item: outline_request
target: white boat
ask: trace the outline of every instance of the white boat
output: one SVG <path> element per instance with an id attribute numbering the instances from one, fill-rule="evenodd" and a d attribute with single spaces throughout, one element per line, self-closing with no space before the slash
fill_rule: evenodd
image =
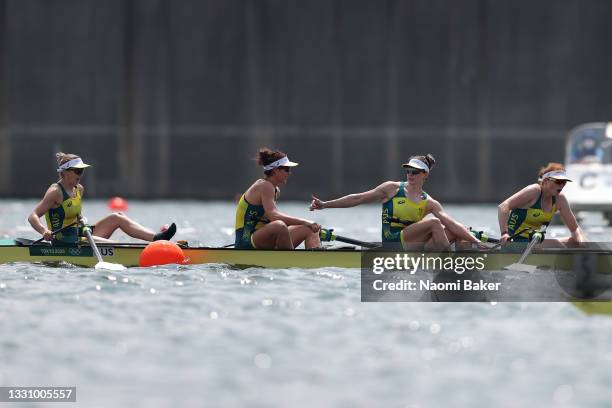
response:
<path id="1" fill-rule="evenodd" d="M 567 184 L 564 191 L 574 211 L 593 211 L 602 212 L 607 219 L 612 223 L 612 122 L 599 122 L 580 125 L 569 132 L 566 143 L 566 153 L 565 164 L 568 175 L 574 182 Z"/>

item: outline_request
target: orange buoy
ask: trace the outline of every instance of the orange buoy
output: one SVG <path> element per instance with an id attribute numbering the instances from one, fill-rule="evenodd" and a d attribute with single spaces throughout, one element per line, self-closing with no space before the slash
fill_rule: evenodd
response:
<path id="1" fill-rule="evenodd" d="M 172 242 L 164 240 L 160 240 L 149 243 L 139 256 L 139 265 L 142 267 L 146 267 L 169 264 L 185 264 L 187 261 L 181 248 L 176 244 Z"/>
<path id="2" fill-rule="evenodd" d="M 126 211 L 128 207 L 128 204 L 126 200 L 120 197 L 114 197 L 109 200 L 107 204 L 108 208 L 114 211 Z"/>

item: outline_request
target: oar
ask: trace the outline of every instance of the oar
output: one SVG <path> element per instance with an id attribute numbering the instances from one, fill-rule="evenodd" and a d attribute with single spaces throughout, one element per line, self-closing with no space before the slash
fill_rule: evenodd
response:
<path id="1" fill-rule="evenodd" d="M 470 226 L 470 232 L 477 238 L 483 242 L 490 242 L 495 244 L 490 249 L 495 249 L 503 244 L 499 238 L 494 238 L 490 237 L 481 231 L 474 231 Z M 524 232 L 529 230 L 529 228 L 523 228 L 523 229 L 509 236 L 507 241 L 511 241 L 520 235 Z"/>
<path id="2" fill-rule="evenodd" d="M 476 238 L 482 242 L 485 243 L 490 243 L 499 244 L 500 242 L 499 238 L 494 238 L 489 236 L 483 231 L 479 231 L 473 230 L 470 226 L 468 229 L 471 234 Z"/>
<path id="3" fill-rule="evenodd" d="M 59 233 L 64 231 L 65 230 L 74 226 L 78 223 L 76 221 L 59 229 L 55 231 L 52 231 L 52 235 L 54 236 Z M 34 245 L 39 243 L 43 241 L 44 239 L 44 237 L 41 238 L 31 243 L 30 245 Z"/>
<path id="4" fill-rule="evenodd" d="M 125 270 L 127 268 L 120 264 L 112 263 L 104 261 L 91 234 L 91 230 L 88 226 L 84 226 L 83 232 L 86 236 L 93 251 L 98 261 L 99 262 L 95 265 L 95 269 L 103 269 L 115 271 Z"/>
<path id="5" fill-rule="evenodd" d="M 537 267 L 530 265 L 526 265 L 523 263 L 525 260 L 531 253 L 534 247 L 539 243 L 543 241 L 547 225 L 543 225 L 539 230 L 534 232 L 532 236 L 530 241 L 525 250 L 517 262 L 507 266 L 502 269 L 518 271 L 523 271 L 533 273 Z"/>
<path id="6" fill-rule="evenodd" d="M 319 234 L 322 241 L 331 241 L 333 240 L 363 247 L 372 249 L 380 247 L 380 245 L 373 243 L 358 240 L 342 236 L 336 235 L 333 233 L 333 229 L 327 229 L 321 228 Z"/>

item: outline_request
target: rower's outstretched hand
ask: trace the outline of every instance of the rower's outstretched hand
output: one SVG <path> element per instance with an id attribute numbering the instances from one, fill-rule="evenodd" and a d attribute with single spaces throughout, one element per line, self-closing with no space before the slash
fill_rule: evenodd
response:
<path id="1" fill-rule="evenodd" d="M 313 195 L 312 194 L 312 199 L 311 203 L 309 207 L 310 211 L 318 210 L 322 210 L 324 207 L 324 202 Z"/>

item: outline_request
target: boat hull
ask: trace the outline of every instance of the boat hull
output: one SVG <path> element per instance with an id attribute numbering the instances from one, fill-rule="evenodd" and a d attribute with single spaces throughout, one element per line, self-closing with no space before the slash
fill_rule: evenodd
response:
<path id="1" fill-rule="evenodd" d="M 258 250 L 223 248 L 196 247 L 183 249 L 189 264 L 224 264 L 242 267 L 254 266 L 266 268 L 295 268 L 306 269 L 332 267 L 343 268 L 361 268 L 363 261 L 367 266 L 368 262 L 363 256 L 367 256 L 370 261 L 374 257 L 385 257 L 394 256 L 396 252 L 370 251 L 363 251 L 355 249 L 299 250 Z M 67 263 L 79 266 L 92 267 L 97 263 L 90 246 L 85 245 L 56 247 L 47 245 L 21 246 L 0 242 L 0 263 L 34 262 L 43 263 Z M 601 273 L 612 273 L 612 248 L 600 247 L 593 249 L 543 249 L 534 251 L 526 260 L 526 264 L 543 268 L 560 269 L 592 268 Z M 456 251 L 448 253 L 422 252 L 405 252 L 408 257 L 450 257 L 480 258 L 486 270 L 499 270 L 519 260 L 521 250 L 496 250 L 494 251 Z M 120 244 L 116 245 L 100 245 L 99 248 L 105 262 L 118 263 L 128 267 L 138 267 L 140 255 L 145 246 L 136 244 Z"/>

